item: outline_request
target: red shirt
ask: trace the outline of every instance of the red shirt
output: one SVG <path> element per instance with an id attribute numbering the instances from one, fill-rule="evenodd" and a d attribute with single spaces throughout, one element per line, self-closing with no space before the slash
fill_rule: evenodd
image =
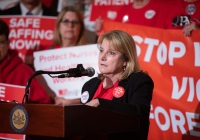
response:
<path id="1" fill-rule="evenodd" d="M 0 82 L 3 83 L 11 84 L 15 85 L 26 86 L 27 82 L 30 77 L 34 72 L 30 67 L 23 63 L 23 61 L 18 57 L 18 53 L 17 52 L 13 50 L 9 50 L 8 54 L 4 60 L 0 63 Z M 36 77 L 32 80 L 30 87 L 30 93 L 29 100 L 35 103 L 51 103 L 50 97 L 48 95 L 42 86 L 38 81 Z"/>
<path id="2" fill-rule="evenodd" d="M 118 86 L 118 82 L 115 83 L 112 87 L 108 88 L 107 89 L 103 88 L 103 84 L 101 81 L 100 85 L 99 85 L 97 90 L 96 91 L 94 97 L 93 95 L 93 99 L 98 98 L 107 99 L 108 100 L 112 100 L 113 98 L 113 92 L 114 88 Z"/>
<path id="3" fill-rule="evenodd" d="M 175 24 L 175 29 L 180 29 L 184 28 L 184 26 L 191 23 L 192 21 L 199 25 L 200 25 L 200 0 L 199 0 L 192 2 L 187 2 L 183 0 L 179 1 L 176 1 L 176 4 L 174 5 L 178 5 L 175 7 L 177 8 L 170 11 L 174 13 L 175 10 L 176 14 L 175 16 L 174 14 L 173 20 L 173 24 Z"/>
<path id="4" fill-rule="evenodd" d="M 200 0 L 199 0 L 192 2 L 187 2 L 183 0 L 182 1 L 182 7 L 183 7 L 182 11 L 182 15 L 189 15 L 190 17 L 190 21 L 194 21 L 196 23 L 200 25 Z"/>
<path id="5" fill-rule="evenodd" d="M 146 26 L 161 28 L 165 29 L 170 28 L 172 28 L 171 22 L 172 24 L 172 18 L 173 18 L 175 13 L 169 12 L 175 7 L 170 2 L 157 0 L 150 0 L 150 1 L 147 5 L 142 8 L 138 9 L 133 8 L 133 4 L 132 3 L 126 6 L 123 6 L 118 13 L 117 18 L 116 16 L 116 21 L 126 23 L 141 25 Z M 126 19 L 128 20 L 125 20 Z"/>

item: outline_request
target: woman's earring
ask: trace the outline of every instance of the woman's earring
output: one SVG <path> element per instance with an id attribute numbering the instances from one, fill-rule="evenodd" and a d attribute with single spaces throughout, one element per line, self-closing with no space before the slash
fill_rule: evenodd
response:
<path id="1" fill-rule="evenodd" d="M 126 68 L 126 64 L 123 69 L 125 72 Z"/>

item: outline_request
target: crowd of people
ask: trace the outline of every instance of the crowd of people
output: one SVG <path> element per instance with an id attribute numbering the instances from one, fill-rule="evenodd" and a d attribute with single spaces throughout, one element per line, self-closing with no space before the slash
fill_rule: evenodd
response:
<path id="1" fill-rule="evenodd" d="M 195 30 L 200 29 L 200 1 L 198 0 L 178 0 L 174 1 L 170 0 L 171 1 L 159 0 L 133 0 L 133 2 L 128 5 L 122 6 L 122 8 L 117 12 L 117 16 L 114 20 L 118 22 L 133 24 L 152 27 L 160 28 L 165 29 L 182 29 L 184 35 L 186 36 L 190 36 L 193 30 Z M 98 34 L 102 31 L 103 23 L 103 19 L 100 17 L 96 19 L 95 30 Z"/>
<path id="2" fill-rule="evenodd" d="M 130 139 L 147 140 L 148 135 L 150 107 L 154 87 L 154 83 L 150 76 L 140 68 L 137 56 L 135 43 L 131 35 L 123 31 L 118 30 L 114 30 L 102 34 L 98 36 L 101 31 L 103 26 L 105 26 L 102 18 L 97 18 L 95 25 L 95 32 L 99 38 L 96 41 L 99 50 L 98 61 L 99 73 L 97 77 L 91 79 L 82 86 L 82 95 L 80 99 L 67 99 L 60 97 L 56 97 L 55 93 L 50 94 L 44 79 L 38 78 L 33 80 L 30 89 L 30 103 L 36 103 L 62 105 L 81 104 L 106 109 L 123 113 L 130 115 L 136 115 L 140 117 L 141 127 L 137 132 L 128 132 L 113 134 L 106 136 L 106 139 Z M 118 13 L 115 21 L 119 22 L 166 29 L 182 29 L 184 36 L 190 36 L 193 30 L 200 29 L 200 0 L 178 0 L 174 1 L 152 0 L 133 0 L 133 2 L 128 5 L 122 7 Z M 58 12 L 45 6 L 40 0 L 22 0 L 14 7 L 0 11 L 0 15 L 28 15 L 51 16 L 56 16 L 56 21 L 53 38 L 53 44 L 48 48 L 51 49 L 83 45 L 87 44 L 86 37 L 86 32 L 84 18 L 82 12 L 71 6 L 62 7 L 62 11 Z M 28 79 L 35 71 L 21 61 L 18 55 L 17 51 L 9 49 L 9 28 L 3 20 L 0 20 L 0 82 L 10 84 L 25 86 Z M 116 89 L 120 91 L 120 93 L 115 93 Z"/>

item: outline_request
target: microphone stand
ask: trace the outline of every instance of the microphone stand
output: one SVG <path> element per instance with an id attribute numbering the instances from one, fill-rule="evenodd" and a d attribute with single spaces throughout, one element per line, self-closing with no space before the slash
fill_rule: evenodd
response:
<path id="1" fill-rule="evenodd" d="M 32 79 L 37 76 L 41 74 L 47 74 L 51 77 L 53 78 L 55 77 L 60 78 L 71 77 L 75 77 L 73 76 L 79 77 L 81 76 L 81 72 L 84 70 L 85 70 L 82 65 L 83 64 L 79 64 L 78 63 L 77 68 L 72 68 L 68 70 L 62 71 L 44 71 L 40 70 L 35 72 L 35 73 L 31 75 L 27 82 L 25 89 L 25 93 L 23 98 L 22 103 L 27 103 L 25 104 L 29 103 L 29 96 L 30 92 L 29 90 Z M 55 76 L 51 76 L 51 74 L 63 74 L 61 75 Z M 62 73 L 67 73 L 67 77 L 66 74 L 65 75 Z"/>

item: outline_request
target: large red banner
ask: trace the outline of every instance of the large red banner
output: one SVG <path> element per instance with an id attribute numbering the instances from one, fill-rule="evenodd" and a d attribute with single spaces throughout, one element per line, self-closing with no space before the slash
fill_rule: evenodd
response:
<path id="1" fill-rule="evenodd" d="M 187 139 L 195 140 L 200 139 L 200 68 L 200 31 L 193 31 L 192 36 L 190 37 L 185 37 L 181 30 L 170 30 L 153 28 L 121 23 L 112 21 L 104 21 L 104 32 L 114 29 L 118 29 L 123 30 L 127 32 L 132 35 L 136 43 L 137 47 L 138 55 L 139 59 L 142 69 L 148 72 L 154 81 L 155 85 L 151 107 L 150 118 L 150 123 L 149 140 L 189 140 Z"/>

